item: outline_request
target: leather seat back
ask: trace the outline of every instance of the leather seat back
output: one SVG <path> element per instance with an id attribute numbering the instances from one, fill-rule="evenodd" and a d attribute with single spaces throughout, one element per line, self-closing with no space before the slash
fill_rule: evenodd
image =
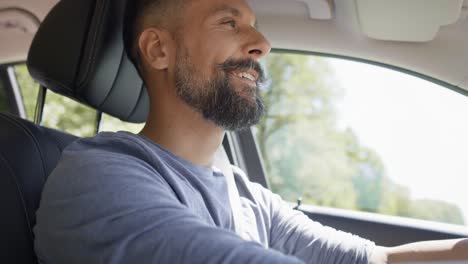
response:
<path id="1" fill-rule="evenodd" d="M 3 214 L 0 220 L 0 259 L 2 263 L 35 263 L 36 259 L 33 248 L 33 234 L 32 229 L 35 224 L 35 213 L 39 206 L 41 193 L 47 177 L 55 167 L 60 157 L 62 150 L 77 137 L 56 130 L 40 127 L 30 122 L 10 114 L 0 113 L 0 209 Z"/>
<path id="2" fill-rule="evenodd" d="M 125 121 L 132 122 L 142 122 L 146 119 L 149 109 L 149 97 L 143 82 L 126 55 L 124 48 L 123 33 L 126 5 L 132 0 L 61 0 L 52 9 L 42 23 L 32 42 L 28 57 L 28 68 L 33 78 L 42 85 L 55 92 Z M 47 177 L 56 165 L 63 149 L 76 138 L 61 132 L 41 127 L 8 114 L 0 114 L 0 193 L 1 197 L 0 208 L 6 214 L 0 221 L 0 229 L 2 233 L 0 237 L 0 262 L 5 263 L 35 263 L 36 259 L 33 249 L 33 228 L 35 224 L 35 213 L 39 205 L 41 193 Z"/>

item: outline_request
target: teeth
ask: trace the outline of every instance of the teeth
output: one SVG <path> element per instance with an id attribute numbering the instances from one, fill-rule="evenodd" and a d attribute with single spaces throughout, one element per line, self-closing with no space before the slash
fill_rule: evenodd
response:
<path id="1" fill-rule="evenodd" d="M 243 73 L 238 73 L 237 75 L 238 77 L 247 79 L 251 81 L 255 81 L 255 77 L 252 75 L 246 72 L 241 72 Z"/>

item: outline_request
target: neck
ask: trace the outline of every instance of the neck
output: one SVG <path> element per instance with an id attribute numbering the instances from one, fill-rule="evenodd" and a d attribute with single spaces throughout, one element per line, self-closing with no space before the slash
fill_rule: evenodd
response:
<path id="1" fill-rule="evenodd" d="M 151 106 L 150 113 L 145 126 L 140 134 L 148 138 L 174 154 L 197 165 L 205 167 L 211 167 L 215 153 L 222 143 L 224 135 L 224 130 L 213 123 L 204 119 L 202 115 L 174 96 L 156 96 L 156 98 L 164 98 L 164 100 L 155 100 L 151 102 Z"/>

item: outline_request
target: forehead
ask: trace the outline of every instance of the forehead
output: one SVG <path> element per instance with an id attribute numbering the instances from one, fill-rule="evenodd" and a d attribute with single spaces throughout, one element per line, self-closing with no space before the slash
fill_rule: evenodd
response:
<path id="1" fill-rule="evenodd" d="M 250 19 L 255 20 L 255 15 L 253 11 L 249 5 L 246 0 L 194 0 L 191 1 L 187 10 L 189 14 L 195 15 L 202 18 L 205 18 L 209 16 L 213 16 L 219 14 L 229 14 L 235 16 L 241 17 L 245 17 Z"/>

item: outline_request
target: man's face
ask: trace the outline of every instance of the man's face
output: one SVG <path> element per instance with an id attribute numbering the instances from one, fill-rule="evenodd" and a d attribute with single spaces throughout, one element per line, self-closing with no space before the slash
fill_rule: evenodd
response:
<path id="1" fill-rule="evenodd" d="M 184 20 L 176 38 L 177 44 L 177 54 L 174 67 L 177 95 L 193 108 L 202 113 L 205 118 L 228 130 L 234 130 L 248 127 L 257 123 L 263 115 L 264 106 L 259 93 L 259 87 L 264 81 L 264 74 L 258 60 L 270 52 L 270 44 L 255 28 L 255 17 L 247 4 L 244 0 L 195 0 L 188 3 L 184 11 Z"/>

